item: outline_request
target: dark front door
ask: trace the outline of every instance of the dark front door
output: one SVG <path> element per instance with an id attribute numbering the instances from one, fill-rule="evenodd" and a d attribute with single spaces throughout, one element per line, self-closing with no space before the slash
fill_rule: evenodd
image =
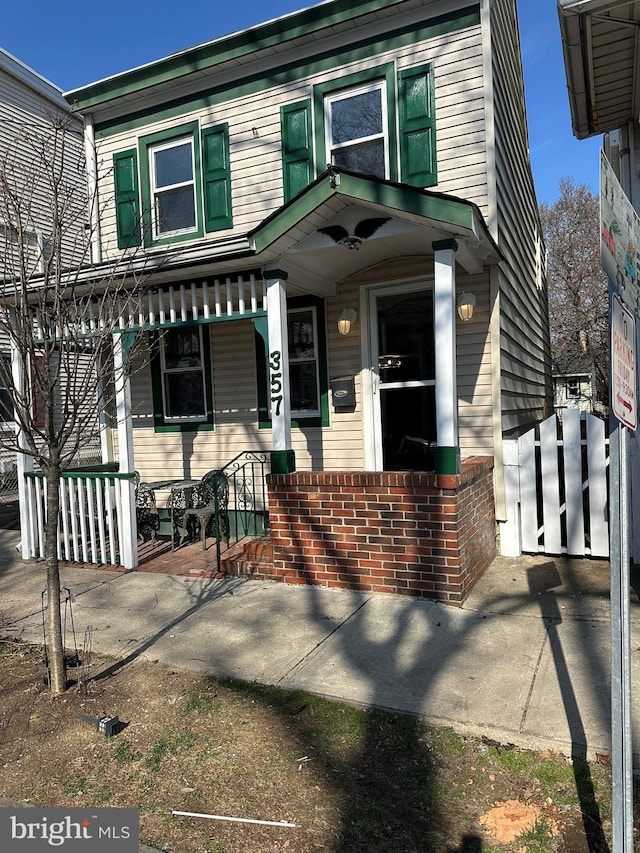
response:
<path id="1" fill-rule="evenodd" d="M 433 321 L 433 291 L 423 285 L 417 285 L 371 290 L 372 344 L 372 359 L 374 375 L 374 410 L 376 421 L 376 437 L 378 458 L 384 470 L 433 470 L 433 449 L 436 439 L 435 394 L 435 355 Z"/>

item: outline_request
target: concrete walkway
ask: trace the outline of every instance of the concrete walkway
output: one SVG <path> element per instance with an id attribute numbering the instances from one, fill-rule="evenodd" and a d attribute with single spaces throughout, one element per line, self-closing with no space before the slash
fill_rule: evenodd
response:
<path id="1" fill-rule="evenodd" d="M 62 581 L 76 597 L 72 612 L 80 645 L 87 625 L 93 627 L 92 650 L 126 660 L 146 658 L 220 677 L 226 676 L 304 690 L 353 703 L 415 714 L 434 724 L 450 724 L 458 730 L 529 748 L 543 748 L 591 758 L 610 749 L 610 660 L 609 565 L 603 561 L 524 557 L 517 560 L 496 559 L 462 609 L 397 596 L 293 586 L 235 578 L 207 579 L 144 573 L 115 574 L 109 571 L 63 567 Z M 44 565 L 21 560 L 15 548 L 17 534 L 0 530 L 0 632 L 40 643 L 42 636 L 41 607 Z M 640 641 L 640 603 L 632 590 L 632 675 L 637 678 Z"/>

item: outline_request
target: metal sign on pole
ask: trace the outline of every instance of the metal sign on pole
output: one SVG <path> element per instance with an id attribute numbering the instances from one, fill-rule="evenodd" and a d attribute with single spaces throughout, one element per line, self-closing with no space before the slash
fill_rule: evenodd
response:
<path id="1" fill-rule="evenodd" d="M 640 247 L 640 220 L 619 183 L 603 151 L 601 157 L 600 214 L 602 265 L 610 280 L 609 320 L 611 340 L 610 389 L 611 432 L 610 439 L 610 539 L 611 595 L 611 666 L 613 850 L 617 853 L 633 853 L 633 787 L 631 697 L 630 610 L 630 531 L 631 527 L 629 432 L 637 427 L 636 322 L 639 304 L 638 267 L 637 260 Z"/>
<path id="2" fill-rule="evenodd" d="M 611 408 L 616 418 L 629 429 L 635 430 L 637 425 L 636 364 L 636 327 L 635 316 L 625 305 L 616 293 L 612 294 L 610 323 L 611 331 Z"/>

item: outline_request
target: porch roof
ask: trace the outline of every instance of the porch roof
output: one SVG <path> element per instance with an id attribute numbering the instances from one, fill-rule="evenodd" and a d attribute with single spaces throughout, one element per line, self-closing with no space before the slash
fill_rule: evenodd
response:
<path id="1" fill-rule="evenodd" d="M 121 292 L 130 280 L 134 291 L 141 280 L 146 281 L 146 288 L 201 288 L 203 282 L 247 280 L 250 275 L 260 280 L 264 272 L 274 268 L 287 270 L 290 293 L 311 293 L 323 297 L 335 294 L 337 285 L 357 274 L 386 263 L 414 258 L 427 269 L 426 261 L 434 255 L 433 242 L 454 238 L 457 244 L 456 261 L 471 275 L 503 260 L 501 253 L 476 204 L 457 197 L 346 171 L 331 167 L 323 173 L 291 201 L 277 209 L 250 232 L 217 240 L 201 239 L 189 244 L 141 252 L 133 257 L 126 255 L 115 263 L 109 260 L 69 271 L 75 297 L 111 291 L 115 282 Z M 375 232 L 361 241 L 357 251 L 350 251 L 325 232 L 335 226 L 352 233 L 363 219 L 383 220 Z M 34 278 L 33 288 L 36 293 L 44 281 Z"/>
<path id="2" fill-rule="evenodd" d="M 454 237 L 458 245 L 457 260 L 471 274 L 480 273 L 485 266 L 498 264 L 501 254 L 476 205 L 463 199 L 390 181 L 360 175 L 332 167 L 328 169 L 296 197 L 264 220 L 248 237 L 263 266 L 279 265 L 286 269 L 293 284 L 300 283 L 322 295 L 328 295 L 336 285 L 359 271 L 396 258 L 433 256 L 433 242 Z M 357 251 L 348 251 L 348 241 L 338 247 L 335 228 L 341 228 L 348 234 L 357 233 L 357 225 L 365 219 L 377 219 L 381 223 L 370 236 L 357 242 Z"/>

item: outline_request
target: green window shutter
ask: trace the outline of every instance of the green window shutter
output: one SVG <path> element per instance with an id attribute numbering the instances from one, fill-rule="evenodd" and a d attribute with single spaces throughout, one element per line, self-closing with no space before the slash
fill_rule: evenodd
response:
<path id="1" fill-rule="evenodd" d="M 281 127 L 282 149 L 284 196 L 285 203 L 291 200 L 312 181 L 313 157 L 311 115 L 311 99 L 281 107 Z"/>
<path id="2" fill-rule="evenodd" d="M 231 176 L 229 160 L 229 141 L 228 124 L 207 128 L 202 134 L 202 154 L 205 222 L 205 230 L 209 232 L 232 227 Z"/>
<path id="3" fill-rule="evenodd" d="M 133 149 L 115 154 L 113 160 L 118 248 L 123 249 L 133 246 L 139 246 L 141 242 L 140 209 L 138 191 L 137 162 L 137 151 Z"/>
<path id="4" fill-rule="evenodd" d="M 437 177 L 433 69 L 430 64 L 400 72 L 398 77 L 399 100 L 401 181 L 409 185 L 423 187 L 432 186 L 437 183 Z"/>

